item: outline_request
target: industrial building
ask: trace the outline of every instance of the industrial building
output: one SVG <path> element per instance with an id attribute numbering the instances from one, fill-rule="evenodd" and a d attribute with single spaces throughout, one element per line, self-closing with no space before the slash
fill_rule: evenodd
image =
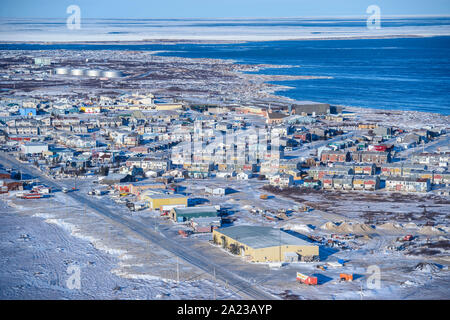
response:
<path id="1" fill-rule="evenodd" d="M 201 207 L 178 208 L 173 208 L 170 213 L 170 218 L 177 222 L 181 222 L 188 221 L 194 218 L 198 218 L 217 217 L 218 215 L 218 208 L 214 206 L 205 206 Z"/>
<path id="2" fill-rule="evenodd" d="M 183 195 L 177 194 L 146 194 L 141 197 L 142 200 L 147 202 L 149 208 L 150 208 L 155 210 L 160 209 L 161 206 L 174 205 L 183 205 L 187 206 L 188 202 L 188 197 Z"/>
<path id="3" fill-rule="evenodd" d="M 303 115 L 324 115 L 332 113 L 336 113 L 336 112 L 335 108 L 330 107 L 330 105 L 326 103 L 322 103 L 309 101 L 301 101 L 296 104 L 292 105 L 291 110 L 292 114 Z"/>
<path id="4" fill-rule="evenodd" d="M 21 152 L 25 154 L 38 154 L 49 151 L 48 150 L 48 145 L 43 143 L 28 143 L 21 145 Z"/>
<path id="5" fill-rule="evenodd" d="M 231 226 L 233 227 L 221 228 L 213 230 L 213 242 L 220 245 L 234 254 L 244 256 L 248 261 L 255 262 L 284 262 L 307 261 L 317 261 L 319 258 L 319 247 L 311 242 L 292 235 L 282 230 L 269 227 L 259 226 Z"/>
<path id="6" fill-rule="evenodd" d="M 51 64 L 51 59 L 49 58 L 41 57 L 37 57 L 35 58 L 34 59 L 34 63 L 35 65 L 46 66 Z"/>
<path id="7" fill-rule="evenodd" d="M 221 218 L 219 217 L 202 217 L 198 218 L 191 218 L 190 223 L 192 228 L 195 233 L 209 233 L 213 231 L 215 229 L 220 227 L 221 225 Z"/>

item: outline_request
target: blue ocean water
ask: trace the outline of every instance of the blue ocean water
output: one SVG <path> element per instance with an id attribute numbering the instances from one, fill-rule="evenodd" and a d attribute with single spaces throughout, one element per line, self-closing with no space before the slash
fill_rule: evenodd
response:
<path id="1" fill-rule="evenodd" d="M 279 94 L 298 100 L 309 100 L 354 106 L 387 109 L 424 111 L 450 115 L 450 37 L 433 37 L 429 38 L 335 40 L 257 42 L 227 45 L 181 45 L 162 55 L 202 58 L 206 57 L 211 58 L 234 59 L 242 63 L 257 63 L 294 65 L 294 68 L 264 70 L 260 73 L 269 74 L 330 76 L 334 79 L 324 79 L 283 81 L 277 83 L 292 86 L 292 90 L 284 91 Z"/>
<path id="2" fill-rule="evenodd" d="M 450 37 L 429 37 L 423 38 L 374 39 L 337 40 L 311 40 L 254 42 L 223 44 L 111 44 L 0 44 L 0 50 L 11 49 L 30 49 L 43 50 L 57 49 L 80 50 L 164 50 L 160 55 L 199 58 L 233 59 L 239 63 L 289 65 L 295 67 L 279 69 L 266 69 L 259 72 L 266 74 L 329 76 L 334 78 L 326 79 L 283 81 L 278 83 L 294 87 L 290 90 L 278 93 L 297 100 L 310 100 L 351 106 L 387 109 L 425 111 L 450 115 Z"/>

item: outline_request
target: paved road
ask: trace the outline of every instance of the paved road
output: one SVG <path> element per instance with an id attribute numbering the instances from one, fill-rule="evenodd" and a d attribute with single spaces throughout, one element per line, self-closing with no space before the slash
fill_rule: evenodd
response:
<path id="1" fill-rule="evenodd" d="M 448 134 L 443 134 L 445 135 L 440 136 L 435 140 L 423 145 L 421 143 L 419 146 L 399 152 L 398 155 L 403 161 L 407 161 L 408 157 L 410 157 L 413 153 L 430 152 L 436 152 L 440 147 L 449 146 L 450 144 L 448 137 Z"/>
<path id="2" fill-rule="evenodd" d="M 123 215 L 117 214 L 79 192 L 69 192 L 67 195 L 98 213 L 111 219 L 125 226 L 134 232 L 156 244 L 189 263 L 199 268 L 213 277 L 214 269 L 216 278 L 224 283 L 227 282 L 230 287 L 235 289 L 233 291 L 246 298 L 260 300 L 269 300 L 278 299 L 278 297 L 272 295 L 262 290 L 236 274 L 227 270 L 222 266 L 208 260 L 191 249 L 186 247 L 172 239 L 165 237 L 149 228 L 142 225 L 135 221 L 129 219 Z M 6 166 L 11 167 L 24 173 L 29 174 L 34 177 L 38 177 L 42 183 L 56 189 L 61 189 L 63 186 L 72 187 L 60 182 L 56 182 L 48 178 L 41 172 L 31 165 L 22 163 L 1 151 L 0 153 L 0 162 Z"/>

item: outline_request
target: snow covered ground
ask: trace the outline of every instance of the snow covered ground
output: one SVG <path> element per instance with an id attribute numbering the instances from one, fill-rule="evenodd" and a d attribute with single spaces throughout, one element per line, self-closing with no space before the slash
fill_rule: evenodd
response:
<path id="1" fill-rule="evenodd" d="M 52 19 L 50 24 L 48 19 L 0 19 L 0 41 L 51 41 L 62 42 L 85 41 L 135 41 L 164 39 L 169 40 L 212 41 L 259 41 L 305 39 L 336 39 L 371 37 L 376 37 L 380 38 L 394 36 L 398 37 L 417 36 L 431 36 L 450 35 L 448 25 L 437 23 L 433 24 L 419 23 L 415 20 L 410 20 L 406 17 L 382 17 L 381 29 L 370 29 L 366 27 L 366 16 L 347 18 L 283 18 L 261 19 L 178 19 L 158 20 L 146 19 L 142 20 L 98 19 L 87 19 L 81 18 L 81 29 L 72 30 L 67 27 L 65 19 Z M 427 17 L 422 18 L 427 21 Z"/>
<path id="2" fill-rule="evenodd" d="M 176 268 L 177 262 L 175 257 L 142 239 L 128 233 L 110 221 L 75 207 L 61 192 L 51 199 L 43 199 L 30 203 L 16 198 L 12 195 L 1 198 L 0 211 L 0 299 L 213 299 L 215 280 L 194 267 L 179 260 L 179 272 L 180 282 L 177 282 Z M 235 297 L 231 291 L 217 284 L 216 293 L 218 299 Z M 70 283 L 74 271 L 73 266 L 79 267 L 81 288 L 77 289 Z"/>

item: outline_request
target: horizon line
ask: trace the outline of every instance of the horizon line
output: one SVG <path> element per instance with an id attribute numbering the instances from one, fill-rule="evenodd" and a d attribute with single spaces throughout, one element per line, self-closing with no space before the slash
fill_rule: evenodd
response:
<path id="1" fill-rule="evenodd" d="M 256 17 L 166 17 L 144 18 L 135 17 L 133 18 L 123 18 L 111 17 L 107 18 L 103 17 L 85 17 L 81 19 L 100 20 L 208 20 L 212 19 L 223 20 L 231 19 L 238 20 L 265 19 L 318 19 L 331 18 L 338 19 L 353 18 L 357 18 L 366 19 L 369 14 L 364 15 L 319 15 L 315 16 L 311 15 L 307 16 L 288 16 L 266 17 L 262 16 Z M 446 14 L 382 14 L 381 17 L 390 18 L 424 18 L 428 17 L 433 18 L 450 18 L 450 13 Z M 68 17 L 10 17 L 0 16 L 0 19 L 4 20 L 9 19 L 31 19 L 35 20 L 58 19 L 65 19 Z"/>

